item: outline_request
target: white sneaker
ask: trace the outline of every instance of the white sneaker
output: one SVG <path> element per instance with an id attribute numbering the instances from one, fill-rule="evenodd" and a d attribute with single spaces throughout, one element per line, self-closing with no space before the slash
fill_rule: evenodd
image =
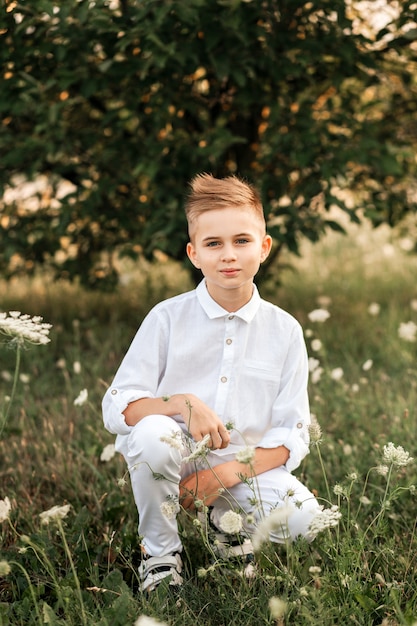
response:
<path id="1" fill-rule="evenodd" d="M 239 572 L 242 577 L 249 579 L 256 577 L 256 571 L 254 559 L 254 549 L 250 538 L 240 537 L 239 539 L 231 540 L 230 536 L 220 532 L 216 532 L 213 545 L 213 549 L 218 558 L 222 559 L 225 563 L 229 561 L 232 568 L 230 571 L 234 570 Z"/>
<path id="2" fill-rule="evenodd" d="M 215 532 L 214 546 L 214 551 L 219 557 L 228 559 L 234 557 L 245 557 L 254 553 L 254 549 L 251 540 L 248 538 L 242 537 L 239 539 L 231 540 L 230 536 L 220 532 Z"/>
<path id="3" fill-rule="evenodd" d="M 139 577 L 141 581 L 140 588 L 141 591 L 152 591 L 166 578 L 170 577 L 169 586 L 182 586 L 183 580 L 180 574 L 182 570 L 182 560 L 179 554 L 175 553 L 159 557 L 149 557 L 142 561 L 138 569 Z"/>

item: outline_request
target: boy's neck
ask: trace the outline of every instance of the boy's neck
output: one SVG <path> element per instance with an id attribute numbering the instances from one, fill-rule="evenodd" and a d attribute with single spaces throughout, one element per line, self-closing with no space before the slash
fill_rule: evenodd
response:
<path id="1" fill-rule="evenodd" d="M 253 284 L 241 288 L 226 290 L 218 290 L 207 284 L 206 282 L 208 293 L 217 304 L 230 313 L 237 311 L 247 304 L 251 300 L 253 293 Z"/>

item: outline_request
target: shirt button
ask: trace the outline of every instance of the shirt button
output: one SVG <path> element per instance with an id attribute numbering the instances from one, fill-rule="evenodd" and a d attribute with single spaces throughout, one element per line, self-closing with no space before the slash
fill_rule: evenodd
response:
<path id="1" fill-rule="evenodd" d="M 227 377 L 223 376 L 221 378 L 221 382 L 223 383 L 227 382 Z"/>
<path id="2" fill-rule="evenodd" d="M 229 345 L 232 343 L 232 339 L 228 338 L 226 341 L 226 344 Z"/>
<path id="3" fill-rule="evenodd" d="M 300 429 L 304 426 L 303 425 L 300 421 L 298 424 L 297 422 L 297 428 Z"/>
<path id="4" fill-rule="evenodd" d="M 228 318 L 229 320 L 233 320 L 234 319 L 234 315 L 230 315 Z"/>
<path id="5" fill-rule="evenodd" d="M 116 395 L 117 394 L 117 390 L 115 389 L 114 388 L 111 392 L 112 395 Z"/>

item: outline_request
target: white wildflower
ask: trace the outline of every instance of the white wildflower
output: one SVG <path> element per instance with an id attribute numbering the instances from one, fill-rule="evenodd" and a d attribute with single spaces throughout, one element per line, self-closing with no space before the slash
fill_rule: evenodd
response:
<path id="1" fill-rule="evenodd" d="M 13 380 L 13 376 L 12 375 L 9 371 L 3 370 L 0 374 L 1 378 L 6 382 L 10 382 Z"/>
<path id="2" fill-rule="evenodd" d="M 183 458 L 183 462 L 184 464 L 206 456 L 210 451 L 210 449 L 207 444 L 212 440 L 210 434 L 206 434 L 201 441 L 197 442 L 194 449 L 189 456 Z"/>
<path id="3" fill-rule="evenodd" d="M 408 452 L 404 450 L 403 446 L 395 446 L 391 441 L 386 445 L 384 445 L 383 452 L 383 457 L 385 462 L 393 465 L 397 467 L 402 467 L 407 465 L 413 461 L 413 459 Z"/>
<path id="4" fill-rule="evenodd" d="M 142 615 L 135 621 L 134 626 L 167 626 L 165 622 L 161 622 L 157 620 L 152 617 L 144 615 Z"/>
<path id="5" fill-rule="evenodd" d="M 389 471 L 389 467 L 386 465 L 378 465 L 375 469 L 378 474 L 382 476 L 387 476 L 387 475 Z"/>
<path id="6" fill-rule="evenodd" d="M 309 569 L 309 573 L 313 575 L 314 576 L 320 574 L 322 570 L 321 571 L 321 567 L 317 566 L 310 566 Z"/>
<path id="7" fill-rule="evenodd" d="M 5 577 L 9 575 L 11 571 L 11 567 L 9 563 L 7 561 L 3 560 L 1 561 L 0 562 L 0 577 Z"/>
<path id="8" fill-rule="evenodd" d="M 315 371 L 319 366 L 320 365 L 320 361 L 317 359 L 313 357 L 309 357 L 308 362 L 308 368 L 310 373 Z"/>
<path id="9" fill-rule="evenodd" d="M 42 322 L 43 317 L 37 316 L 31 317 L 27 314 L 23 314 L 17 311 L 10 311 L 8 316 L 7 313 L 0 313 L 0 333 L 12 338 L 12 342 L 22 346 L 25 342 L 38 345 L 50 343 L 49 332 L 53 325 Z"/>
<path id="10" fill-rule="evenodd" d="M 248 464 L 252 463 L 254 459 L 255 453 L 255 448 L 251 446 L 248 446 L 243 449 L 237 452 L 235 456 L 236 460 L 241 463 Z"/>
<path id="11" fill-rule="evenodd" d="M 114 457 L 116 452 L 115 449 L 115 444 L 111 443 L 105 446 L 102 451 L 100 457 L 100 461 L 104 462 L 108 462 Z"/>
<path id="12" fill-rule="evenodd" d="M 351 473 L 347 475 L 347 479 L 353 482 L 357 481 L 358 479 L 358 474 L 355 472 L 351 472 Z"/>
<path id="13" fill-rule="evenodd" d="M 352 578 L 351 576 L 345 573 L 341 573 L 340 576 L 341 583 L 343 587 L 348 588 L 350 587 L 350 585 Z"/>
<path id="14" fill-rule="evenodd" d="M 368 306 L 368 313 L 373 316 L 375 316 L 379 315 L 381 307 L 380 307 L 379 303 L 373 302 Z"/>
<path id="15" fill-rule="evenodd" d="M 80 374 L 81 372 L 81 363 L 79 361 L 75 361 L 73 364 L 73 370 L 75 374 Z"/>
<path id="16" fill-rule="evenodd" d="M 160 441 L 167 443 L 171 447 L 183 452 L 184 447 L 183 436 L 181 431 L 174 431 L 173 429 L 170 435 L 165 435 L 160 437 Z"/>
<path id="17" fill-rule="evenodd" d="M 373 364 L 373 360 L 372 359 L 368 359 L 363 363 L 362 368 L 363 371 L 368 371 L 372 368 Z"/>
<path id="18" fill-rule="evenodd" d="M 410 300 L 410 306 L 412 310 L 417 312 L 417 298 Z"/>
<path id="19" fill-rule="evenodd" d="M 48 524 L 52 521 L 60 520 L 66 517 L 69 512 L 72 506 L 68 504 L 67 505 L 59 506 L 58 505 L 54 506 L 50 509 L 39 514 L 40 519 L 42 524 Z"/>
<path id="20" fill-rule="evenodd" d="M 330 313 L 325 309 L 321 308 L 313 310 L 309 314 L 308 312 L 308 317 L 311 322 L 315 322 L 322 323 L 326 321 L 330 316 Z"/>
<path id="21" fill-rule="evenodd" d="M 322 347 L 322 343 L 320 339 L 316 338 L 312 340 L 310 346 L 311 344 L 311 349 L 316 352 L 320 351 Z"/>
<path id="22" fill-rule="evenodd" d="M 360 503 L 366 506 L 367 506 L 371 504 L 371 500 L 366 496 L 364 495 L 359 498 Z"/>
<path id="23" fill-rule="evenodd" d="M 261 548 L 262 544 L 270 539 L 270 534 L 277 531 L 284 535 L 289 537 L 288 524 L 288 520 L 294 509 L 294 507 L 290 505 L 283 505 L 272 510 L 258 525 L 252 538 L 252 543 L 255 551 L 257 551 Z"/>
<path id="24" fill-rule="evenodd" d="M 341 497 L 346 497 L 347 495 L 346 489 L 341 484 L 337 483 L 333 488 L 333 493 L 338 496 Z"/>
<path id="25" fill-rule="evenodd" d="M 10 501 L 8 497 L 7 496 L 4 500 L 0 500 L 0 523 L 6 521 L 9 517 L 9 516 L 11 509 L 11 505 Z"/>
<path id="26" fill-rule="evenodd" d="M 269 599 L 269 603 L 268 603 L 271 615 L 273 619 L 279 621 L 283 618 L 287 611 L 287 602 L 284 600 L 275 596 L 274 596 Z"/>
<path id="27" fill-rule="evenodd" d="M 238 513 L 231 510 L 224 513 L 220 519 L 219 524 L 220 528 L 227 534 L 238 534 L 242 530 L 243 524 L 242 516 Z"/>
<path id="28" fill-rule="evenodd" d="M 311 374 L 310 379 L 312 384 L 315 384 L 319 382 L 323 373 L 323 368 L 321 367 L 316 367 Z"/>
<path id="29" fill-rule="evenodd" d="M 87 402 L 88 398 L 88 390 L 84 388 L 80 391 L 79 395 L 75 398 L 74 402 L 74 406 L 82 406 Z"/>
<path id="30" fill-rule="evenodd" d="M 342 379 L 344 374 L 344 372 L 342 368 L 340 367 L 336 368 L 335 368 L 331 371 L 330 375 L 333 380 L 338 381 Z"/>
<path id="31" fill-rule="evenodd" d="M 354 383 L 351 387 L 352 394 L 353 393 L 358 393 L 360 389 L 360 386 L 356 383 Z"/>
<path id="32" fill-rule="evenodd" d="M 160 504 L 160 509 L 163 516 L 170 520 L 175 518 L 179 512 L 180 508 L 179 505 L 177 501 L 173 499 L 170 499 Z"/>
<path id="33" fill-rule="evenodd" d="M 22 373 L 19 376 L 19 380 L 24 384 L 28 384 L 30 381 L 30 377 L 28 374 Z"/>
<path id="34" fill-rule="evenodd" d="M 333 527 L 337 526 L 342 516 L 337 505 L 335 505 L 330 508 L 326 509 L 322 508 L 322 510 L 314 517 L 310 523 L 308 531 L 309 538 L 314 539 L 316 535 L 325 530 Z"/>
<path id="35" fill-rule="evenodd" d="M 409 342 L 415 342 L 417 339 L 417 325 L 412 321 L 408 321 L 410 322 L 406 322 L 400 323 L 398 330 L 398 336 L 402 339 Z"/>
<path id="36" fill-rule="evenodd" d="M 349 456 L 352 455 L 353 450 L 351 445 L 349 444 L 344 444 L 342 449 L 345 456 Z"/>

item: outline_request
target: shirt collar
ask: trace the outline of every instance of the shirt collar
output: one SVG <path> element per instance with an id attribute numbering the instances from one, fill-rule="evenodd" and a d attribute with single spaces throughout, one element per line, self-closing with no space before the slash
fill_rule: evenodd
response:
<path id="1" fill-rule="evenodd" d="M 196 288 L 196 292 L 198 300 L 203 309 L 209 318 L 212 319 L 230 316 L 231 313 L 220 306 L 209 294 L 206 286 L 205 279 L 203 279 Z M 255 283 L 253 286 L 253 293 L 249 302 L 237 311 L 232 313 L 234 316 L 238 317 L 248 323 L 252 321 L 260 305 L 261 298 Z"/>

